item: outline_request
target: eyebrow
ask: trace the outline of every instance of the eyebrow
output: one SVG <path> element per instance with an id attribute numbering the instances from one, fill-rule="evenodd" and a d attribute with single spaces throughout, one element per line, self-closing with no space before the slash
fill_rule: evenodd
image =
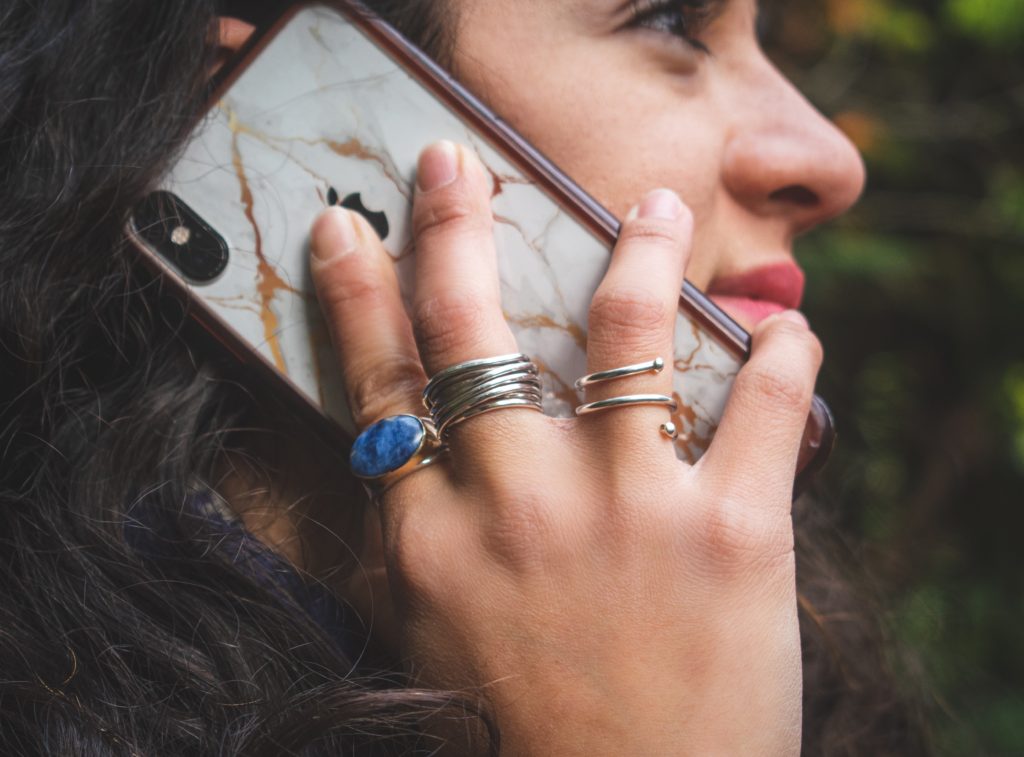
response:
<path id="1" fill-rule="evenodd" d="M 712 21 L 723 13 L 727 6 L 739 0 L 704 0 L 695 4 L 702 5 L 701 11 L 706 21 Z M 759 3 L 755 0 L 755 8 L 759 7 Z M 686 4 L 686 0 L 681 0 Z"/>

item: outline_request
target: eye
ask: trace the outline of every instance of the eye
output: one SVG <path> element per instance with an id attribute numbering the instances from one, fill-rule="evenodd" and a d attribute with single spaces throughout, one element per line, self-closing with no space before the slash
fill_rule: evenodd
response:
<path id="1" fill-rule="evenodd" d="M 630 0 L 632 18 L 628 24 L 628 28 L 646 29 L 674 36 L 680 39 L 695 49 L 709 55 L 711 50 L 698 38 L 713 16 L 714 0 Z"/>

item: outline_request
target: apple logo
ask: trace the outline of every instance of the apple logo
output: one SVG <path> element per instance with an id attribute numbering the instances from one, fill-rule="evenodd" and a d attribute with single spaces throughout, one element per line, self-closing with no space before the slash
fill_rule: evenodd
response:
<path id="1" fill-rule="evenodd" d="M 339 195 L 333 187 L 329 187 L 327 195 L 327 201 L 329 205 L 338 205 L 358 213 L 364 217 L 374 229 L 381 240 L 386 239 L 390 231 L 390 227 L 385 213 L 381 211 L 374 211 L 369 209 L 364 205 L 360 193 L 356 192 L 348 195 L 339 202 Z"/>

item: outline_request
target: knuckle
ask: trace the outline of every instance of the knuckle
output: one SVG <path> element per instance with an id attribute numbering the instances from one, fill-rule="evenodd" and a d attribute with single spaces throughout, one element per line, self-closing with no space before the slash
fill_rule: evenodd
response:
<path id="1" fill-rule="evenodd" d="M 654 334 L 658 340 L 663 339 L 665 331 L 674 325 L 675 314 L 654 293 L 638 288 L 599 289 L 592 302 L 589 317 L 593 338 L 606 339 L 617 344 L 623 342 L 650 342 Z"/>
<path id="2" fill-rule="evenodd" d="M 402 408 L 410 407 L 425 385 L 426 380 L 422 367 L 417 359 L 407 355 L 399 355 L 375 361 L 373 366 L 351 366 L 348 370 L 348 392 L 351 411 L 357 427 L 362 428 Z"/>
<path id="3" fill-rule="evenodd" d="M 478 294 L 461 291 L 449 291 L 416 304 L 412 318 L 414 334 L 421 349 L 425 352 L 435 354 L 457 350 L 460 345 L 478 343 L 483 337 L 487 320 L 488 306 Z"/>
<path id="4" fill-rule="evenodd" d="M 755 572 L 760 573 L 776 565 L 784 564 L 789 560 L 794 548 L 794 539 L 791 523 L 787 517 L 780 517 L 750 504 L 729 499 L 722 499 L 701 514 L 697 530 L 703 547 L 712 562 L 727 572 L 746 573 Z"/>
<path id="5" fill-rule="evenodd" d="M 317 276 L 317 293 L 324 309 L 330 312 L 355 306 L 363 310 L 371 309 L 383 301 L 387 294 L 387 285 L 372 267 L 364 264 L 359 255 L 347 255 L 338 259 L 331 265 L 321 270 Z"/>
<path id="6" fill-rule="evenodd" d="M 491 220 L 490 214 L 468 196 L 453 187 L 451 191 L 443 192 L 441 197 L 419 200 L 415 206 L 413 216 L 413 227 L 418 241 L 439 236 L 489 231 Z"/>

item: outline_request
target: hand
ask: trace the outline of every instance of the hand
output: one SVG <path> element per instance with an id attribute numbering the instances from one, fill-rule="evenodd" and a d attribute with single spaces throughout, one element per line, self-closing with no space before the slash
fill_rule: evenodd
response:
<path id="1" fill-rule="evenodd" d="M 475 417 L 453 428 L 446 461 L 410 474 L 388 489 L 380 501 L 386 560 L 401 624 L 402 643 L 419 682 L 444 688 L 478 688 L 493 707 L 508 754 L 797 754 L 800 746 L 801 668 L 790 508 L 797 455 L 821 358 L 820 346 L 798 314 L 783 314 L 764 321 L 754 333 L 752 356 L 740 373 L 719 430 L 707 454 L 693 467 L 679 461 L 658 427 L 667 418 L 663 407 L 629 407 L 575 419 L 554 419 L 526 409 L 507 409 Z M 356 214 L 332 207 L 315 222 L 312 267 L 359 428 L 394 413 L 422 414 L 420 396 L 428 375 L 466 360 L 518 351 L 501 313 L 487 175 L 469 150 L 439 142 L 421 155 L 415 208 L 416 276 L 412 323 L 404 311 L 391 261 L 367 223 Z M 588 370 L 603 370 L 672 354 L 673 332 L 691 233 L 692 217 L 675 195 L 662 189 L 647 196 L 624 225 L 607 273 L 592 302 L 588 330 Z M 589 388 L 587 400 L 636 392 L 671 394 L 671 370 Z"/>

